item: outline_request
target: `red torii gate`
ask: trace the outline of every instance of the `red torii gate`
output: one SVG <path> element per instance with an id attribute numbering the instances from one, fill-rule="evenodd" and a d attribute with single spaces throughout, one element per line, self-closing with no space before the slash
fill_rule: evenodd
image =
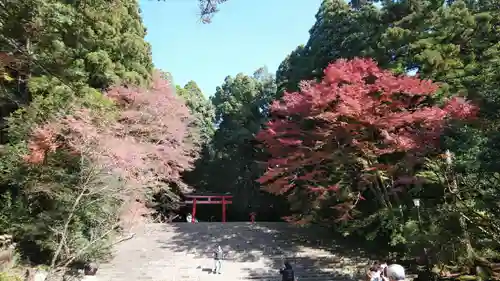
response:
<path id="1" fill-rule="evenodd" d="M 183 196 L 187 199 L 192 199 L 190 200 L 185 200 L 184 203 L 187 204 L 192 204 L 192 223 L 196 222 L 195 221 L 196 207 L 197 204 L 222 204 L 222 223 L 226 222 L 226 204 L 232 204 L 232 201 L 231 201 L 227 199 L 232 199 L 233 195 L 185 195 Z"/>

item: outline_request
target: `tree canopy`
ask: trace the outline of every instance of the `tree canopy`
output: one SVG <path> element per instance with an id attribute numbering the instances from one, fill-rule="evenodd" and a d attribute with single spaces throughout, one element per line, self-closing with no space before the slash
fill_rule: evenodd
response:
<path id="1" fill-rule="evenodd" d="M 408 0 L 359 1 L 323 0 L 306 42 L 290 50 L 273 75 L 265 66 L 250 74 L 228 75 L 212 93 L 202 93 L 195 80 L 183 85 L 175 85 L 172 73 L 154 68 L 137 0 L 109 1 L 0 1 L 0 76 L 2 127 L 0 157 L 0 229 L 16 238 L 22 262 L 45 263 L 53 268 L 107 257 L 113 237 L 145 221 L 165 221 L 165 216 L 182 213 L 180 201 L 185 192 L 233 193 L 235 202 L 229 219 L 246 221 L 251 211 L 261 220 L 286 220 L 292 223 L 328 225 L 333 233 L 382 246 L 378 250 L 418 263 L 424 251 L 434 267 L 434 275 L 448 276 L 487 274 L 482 280 L 499 279 L 500 273 L 495 263 L 500 259 L 500 201 L 498 164 L 500 153 L 500 98 L 500 9 L 497 1 L 450 0 L 446 1 Z M 201 18 L 207 23 L 226 0 L 199 0 Z"/>

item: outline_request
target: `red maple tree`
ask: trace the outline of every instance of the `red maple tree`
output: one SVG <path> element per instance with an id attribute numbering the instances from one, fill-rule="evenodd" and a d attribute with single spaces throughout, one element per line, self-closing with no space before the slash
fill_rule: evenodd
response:
<path id="1" fill-rule="evenodd" d="M 300 92 L 285 93 L 282 99 L 271 104 L 271 120 L 256 137 L 266 148 L 270 156 L 266 173 L 258 180 L 269 193 L 284 194 L 306 192 L 308 199 L 321 199 L 331 192 L 342 198 L 343 203 L 334 207 L 341 212 L 341 219 L 350 218 L 350 212 L 359 201 L 364 199 L 363 194 L 369 184 L 380 183 L 381 172 L 393 177 L 401 175 L 401 168 L 394 163 L 408 161 L 408 155 L 422 155 L 436 149 L 441 135 L 449 119 L 466 119 L 476 115 L 476 107 L 457 97 L 452 98 L 443 106 L 433 105 L 433 96 L 440 86 L 430 81 L 407 76 L 397 76 L 387 70 L 381 70 L 373 60 L 356 58 L 351 60 L 340 59 L 327 67 L 322 82 L 306 81 L 301 82 Z"/>

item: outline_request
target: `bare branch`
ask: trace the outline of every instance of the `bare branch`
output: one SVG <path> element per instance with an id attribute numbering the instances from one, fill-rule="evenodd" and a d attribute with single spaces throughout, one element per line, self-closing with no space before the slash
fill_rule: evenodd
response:
<path id="1" fill-rule="evenodd" d="M 57 267 L 66 267 L 77 258 L 82 254 L 90 247 L 94 244 L 102 240 L 108 236 L 108 235 L 114 231 L 116 231 L 116 229 L 119 225 L 119 223 L 116 223 L 105 232 L 102 234 L 97 238 L 93 240 L 85 246 L 83 247 L 79 250 L 72 256 L 64 262 L 59 264 Z"/>

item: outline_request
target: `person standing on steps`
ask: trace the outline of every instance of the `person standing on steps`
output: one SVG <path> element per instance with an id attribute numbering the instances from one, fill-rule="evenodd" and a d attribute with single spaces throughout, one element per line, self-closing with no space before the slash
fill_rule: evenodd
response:
<path id="1" fill-rule="evenodd" d="M 285 261 L 283 269 L 280 269 L 280 273 L 282 276 L 282 281 L 295 281 L 294 271 L 292 266 L 291 265 L 288 261 Z"/>
<path id="2" fill-rule="evenodd" d="M 251 212 L 250 215 L 250 220 L 253 225 L 255 223 L 256 213 L 255 212 Z"/>
<path id="3" fill-rule="evenodd" d="M 214 268 L 212 272 L 214 274 L 221 274 L 221 269 L 222 261 L 224 254 L 222 249 L 220 245 L 218 245 L 217 244 L 216 249 L 214 252 Z"/>

